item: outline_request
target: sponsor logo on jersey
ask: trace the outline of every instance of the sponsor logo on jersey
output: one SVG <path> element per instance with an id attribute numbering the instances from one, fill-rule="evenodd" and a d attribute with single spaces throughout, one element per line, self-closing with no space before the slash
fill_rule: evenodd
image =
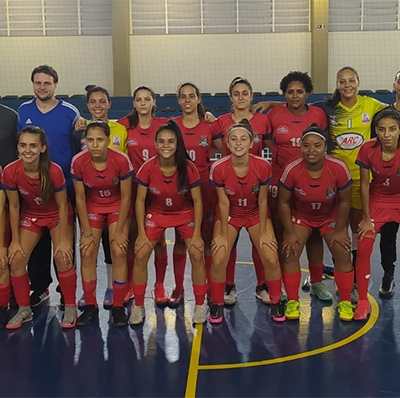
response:
<path id="1" fill-rule="evenodd" d="M 112 141 L 113 148 L 114 147 L 119 147 L 121 143 L 121 137 L 119 136 L 113 136 Z"/>
<path id="2" fill-rule="evenodd" d="M 260 137 L 259 133 L 254 133 L 253 137 L 253 141 L 256 143 L 259 143 L 260 141 Z"/>
<path id="3" fill-rule="evenodd" d="M 89 215 L 88 213 L 88 218 L 94 220 L 98 220 L 98 219 L 97 215 L 90 213 Z"/>
<path id="4" fill-rule="evenodd" d="M 28 195 L 29 193 L 23 189 L 21 188 L 18 189 L 21 194 L 24 195 Z"/>
<path id="5" fill-rule="evenodd" d="M 258 193 L 260 188 L 260 184 L 258 181 L 257 183 L 253 184 L 251 188 L 252 195 L 253 194 Z"/>
<path id="6" fill-rule="evenodd" d="M 131 140 L 130 140 L 127 142 L 128 146 L 137 146 L 138 144 L 138 142 L 133 139 Z"/>
<path id="7" fill-rule="evenodd" d="M 279 126 L 276 130 L 277 133 L 287 133 L 288 131 L 288 129 L 284 126 L 280 127 Z"/>
<path id="8" fill-rule="evenodd" d="M 84 138 L 82 138 L 80 142 L 81 146 L 82 151 L 83 149 L 87 149 L 86 139 Z"/>
<path id="9" fill-rule="evenodd" d="M 224 189 L 226 194 L 229 195 L 234 195 L 235 193 L 235 192 L 229 189 L 226 188 Z"/>
<path id="10" fill-rule="evenodd" d="M 155 228 L 155 223 L 153 221 L 146 219 L 144 225 L 145 223 L 145 226 L 153 228 L 154 226 Z"/>
<path id="11" fill-rule="evenodd" d="M 21 226 L 30 227 L 33 225 L 25 218 L 26 219 L 21 219 L 19 222 L 19 223 Z"/>
<path id="12" fill-rule="evenodd" d="M 178 190 L 178 194 L 181 194 L 182 195 L 187 193 L 187 188 L 186 187 L 182 188 L 184 189 Z"/>
<path id="13" fill-rule="evenodd" d="M 379 170 L 374 167 L 373 168 L 372 166 L 371 171 L 377 174 L 380 174 Z"/>
<path id="14" fill-rule="evenodd" d="M 154 194 L 156 195 L 160 194 L 160 191 L 155 187 L 149 187 L 149 191 Z"/>
<path id="15" fill-rule="evenodd" d="M 87 182 L 83 182 L 85 183 L 83 184 L 89 188 L 92 188 L 93 186 L 93 185 Z"/>
<path id="16" fill-rule="evenodd" d="M 336 224 L 336 221 L 332 221 L 328 223 L 328 227 L 331 228 L 335 228 Z"/>
<path id="17" fill-rule="evenodd" d="M 299 193 L 301 195 L 305 196 L 307 195 L 306 192 L 301 189 L 297 188 L 295 188 L 295 191 Z"/>
<path id="18" fill-rule="evenodd" d="M 334 197 L 335 195 L 335 187 L 331 186 L 326 189 L 326 198 L 330 199 Z"/>
<path id="19" fill-rule="evenodd" d="M 114 186 L 118 185 L 119 181 L 119 177 L 117 176 L 116 176 L 112 178 L 112 185 Z"/>
<path id="20" fill-rule="evenodd" d="M 362 123 L 365 124 L 369 124 L 370 122 L 370 118 L 369 113 L 363 113 L 362 116 Z"/>
<path id="21" fill-rule="evenodd" d="M 25 123 L 26 124 L 32 124 L 32 122 L 30 118 L 28 118 Z"/>
<path id="22" fill-rule="evenodd" d="M 203 147 L 207 147 L 208 145 L 208 136 L 205 136 L 203 135 L 199 137 L 199 145 Z"/>
<path id="23" fill-rule="evenodd" d="M 194 221 L 192 221 L 187 224 L 189 227 L 194 227 L 195 225 Z"/>
<path id="24" fill-rule="evenodd" d="M 364 140 L 363 136 L 360 134 L 352 132 L 347 132 L 349 133 L 344 133 L 337 136 L 336 138 L 336 142 L 339 147 L 344 150 L 352 150 L 358 148 L 363 144 Z"/>

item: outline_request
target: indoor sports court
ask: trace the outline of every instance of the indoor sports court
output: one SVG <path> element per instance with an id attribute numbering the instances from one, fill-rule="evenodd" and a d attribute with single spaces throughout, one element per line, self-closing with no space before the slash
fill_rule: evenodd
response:
<path id="1" fill-rule="evenodd" d="M 60 78 L 55 95 L 75 105 L 83 117 L 90 118 L 83 89 L 90 83 L 107 88 L 111 95 L 110 119 L 117 120 L 132 110 L 132 93 L 136 86 L 149 85 L 156 91 L 157 117 L 174 117 L 181 114 L 176 97 L 176 88 L 185 81 L 192 81 L 201 89 L 205 108 L 216 116 L 230 112 L 229 82 L 236 76 L 247 77 L 254 88 L 253 102 L 284 100 L 279 88 L 281 78 L 291 71 L 307 71 L 313 80 L 314 91 L 307 102 L 323 100 L 336 89 L 336 72 L 345 65 L 353 66 L 360 75 L 359 94 L 370 96 L 388 104 L 394 103 L 393 81 L 399 70 L 400 4 L 397 0 L 19 0 L 0 0 L 0 103 L 16 110 L 23 102 L 34 98 L 29 74 L 37 65 L 48 64 L 57 69 Z M 117 327 L 112 324 L 111 312 L 101 307 L 106 283 L 103 251 L 99 251 L 97 296 L 100 310 L 98 320 L 87 326 L 68 330 L 60 328 L 62 315 L 55 281 L 50 288 L 50 299 L 33 310 L 33 320 L 15 331 L 0 329 L 0 397 L 323 397 L 400 397 L 400 360 L 398 346 L 400 342 L 400 275 L 396 272 L 394 294 L 389 300 L 378 295 L 382 274 L 378 235 L 372 255 L 369 289 L 371 312 L 366 321 L 340 322 L 338 311 L 339 300 L 332 275 L 324 275 L 324 282 L 333 297 L 332 302 L 322 302 L 300 287 L 300 320 L 272 321 L 270 306 L 255 298 L 256 279 L 248 234 L 242 229 L 238 245 L 236 269 L 237 303 L 224 308 L 224 320 L 219 324 L 192 325 L 192 318 L 195 304 L 188 260 L 185 273 L 185 300 L 176 308 L 155 305 L 153 287 L 155 274 L 153 254 L 148 264 L 149 276 L 145 298 L 146 318 L 142 325 Z M 169 228 L 166 235 L 169 258 L 165 287 L 169 294 L 173 290 L 172 247 L 176 236 Z M 301 259 L 301 287 L 308 274 L 307 259 L 304 253 Z M 80 258 L 77 254 L 78 285 L 77 300 L 81 295 Z M 324 264 L 332 264 L 332 257 L 325 246 Z M 134 304 L 132 299 L 125 308 L 129 315 Z"/>

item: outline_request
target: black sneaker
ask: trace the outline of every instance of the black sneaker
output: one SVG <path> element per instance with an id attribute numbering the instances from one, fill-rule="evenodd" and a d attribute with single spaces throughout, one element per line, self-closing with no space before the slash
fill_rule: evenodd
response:
<path id="1" fill-rule="evenodd" d="M 59 285 L 58 285 L 56 289 L 56 290 L 60 295 L 60 302 L 58 306 L 60 310 L 64 310 L 65 308 L 65 300 L 63 294 Z"/>
<path id="2" fill-rule="evenodd" d="M 41 290 L 33 291 L 30 296 L 30 306 L 32 307 L 36 307 L 42 304 L 42 303 L 50 298 L 49 291 L 49 289 L 44 289 L 46 290 Z"/>
<path id="3" fill-rule="evenodd" d="M 123 307 L 113 307 L 112 310 L 112 317 L 113 323 L 114 325 L 119 327 L 122 326 L 126 326 L 127 324 L 128 318 L 128 314 L 127 316 Z"/>
<path id="4" fill-rule="evenodd" d="M 286 320 L 284 305 L 281 301 L 276 302 L 278 303 L 272 304 L 271 305 L 271 311 L 272 319 L 277 322 L 281 322 Z"/>
<path id="5" fill-rule="evenodd" d="M 379 296 L 385 298 L 390 298 L 393 296 L 394 292 L 394 285 L 395 287 L 394 279 L 391 277 L 385 276 L 382 278 L 382 282 L 381 285 L 379 289 Z"/>
<path id="6" fill-rule="evenodd" d="M 87 305 L 82 313 L 78 318 L 77 321 L 77 325 L 80 326 L 84 326 L 88 325 L 93 321 L 97 319 L 99 311 L 97 306 L 93 305 Z"/>
<path id="7" fill-rule="evenodd" d="M 209 321 L 212 323 L 218 323 L 222 322 L 223 318 L 223 313 L 224 307 L 223 305 L 219 305 L 212 303 L 211 306 L 209 314 Z"/>
<path id="8" fill-rule="evenodd" d="M 0 329 L 6 328 L 5 327 L 6 325 L 10 319 L 9 313 L 7 307 L 0 307 Z"/>

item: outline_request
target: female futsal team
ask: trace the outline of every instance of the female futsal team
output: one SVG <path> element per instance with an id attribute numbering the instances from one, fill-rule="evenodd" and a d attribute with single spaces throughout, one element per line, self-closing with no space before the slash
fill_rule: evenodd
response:
<path id="1" fill-rule="evenodd" d="M 112 310 L 112 319 L 115 326 L 143 324 L 146 315 L 144 301 L 148 280 L 148 262 L 154 249 L 155 257 L 154 301 L 158 305 L 178 306 L 184 298 L 184 275 L 188 252 L 195 300 L 193 324 L 220 323 L 224 316 L 224 306 L 236 303 L 235 269 L 237 240 L 243 226 L 249 234 L 256 273 L 256 297 L 269 306 L 272 319 L 277 322 L 300 319 L 299 289 L 301 280 L 300 257 L 306 247 L 310 277 L 310 293 L 320 300 L 331 301 L 333 297 L 323 282 L 323 240 L 331 253 L 339 300 L 338 312 L 340 321 L 363 320 L 369 316 L 368 286 L 371 270 L 370 259 L 376 235 L 386 223 L 400 223 L 400 112 L 371 98 L 358 95 L 359 75 L 352 67 L 343 67 L 337 74 L 337 86 L 332 98 L 312 106 L 305 101 L 314 88 L 307 73 L 291 72 L 279 84 L 286 103 L 262 103 L 252 107 L 253 89 L 247 78 L 235 77 L 228 88 L 233 110 L 217 119 L 204 111 L 198 86 L 188 82 L 179 86 L 177 97 L 183 115 L 173 119 L 155 117 L 156 96 L 151 87 L 141 85 L 133 92 L 133 112 L 116 122 L 108 121 L 107 112 L 111 105 L 107 89 L 88 85 L 88 107 L 92 116 L 91 121 L 79 120 L 75 126 L 81 149 L 72 160 L 71 171 L 74 181 L 76 210 L 67 199 L 65 178 L 60 167 L 51 161 L 45 131 L 38 127 L 27 127 L 19 132 L 17 147 L 19 159 L 0 170 L 0 328 L 15 329 L 34 319 L 29 303 L 29 281 L 26 265 L 45 228 L 50 232 L 59 283 L 65 302 L 62 329 L 88 325 L 98 317 L 99 311 L 96 296 L 98 251 L 102 240 L 108 266 L 108 284 L 104 305 Z M 176 229 L 173 256 L 175 287 L 169 297 L 164 287 L 167 259 L 165 231 L 168 227 Z M 73 245 L 75 228 L 78 236 L 83 296 L 79 302 L 80 314 L 76 302 L 77 275 L 75 270 Z M 19 308 L 10 318 L 9 304 L 12 291 Z M 266 147 L 272 152 L 272 163 L 261 157 Z M 394 292 L 392 284 L 380 288 L 388 296 Z M 78 216 L 79 228 L 74 227 L 74 210 Z M 133 298 L 131 312 L 123 305 Z M 354 282 L 358 290 L 358 301 L 354 301 Z M 213 162 L 212 157 L 217 151 L 222 156 Z M 371 140 L 371 122 L 374 116 L 374 132 Z M 360 138 L 357 144 L 349 139 L 354 135 Z M 272 108 L 267 114 L 253 112 Z"/>

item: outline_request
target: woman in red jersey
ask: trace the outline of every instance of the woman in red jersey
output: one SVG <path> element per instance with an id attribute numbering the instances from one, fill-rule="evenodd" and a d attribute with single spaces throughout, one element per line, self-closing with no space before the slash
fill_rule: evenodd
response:
<path id="1" fill-rule="evenodd" d="M 268 190 L 271 179 L 271 167 L 268 161 L 250 153 L 253 143 L 253 131 L 247 119 L 243 119 L 240 123 L 236 123 L 229 128 L 227 136 L 227 145 L 231 154 L 214 163 L 211 169 L 210 180 L 216 186 L 218 197 L 218 214 L 214 229 L 214 238 L 212 244 L 212 258 L 211 281 L 212 304 L 209 317 L 211 323 L 220 323 L 223 318 L 224 292 L 226 280 L 226 269 L 230 254 L 242 226 L 246 228 L 263 264 L 270 297 L 272 318 L 276 321 L 285 321 L 284 306 L 281 301 L 281 274 L 277 251 L 277 245 L 271 220 L 268 216 Z"/>
<path id="2" fill-rule="evenodd" d="M 158 154 L 144 163 L 137 173 L 138 188 L 135 207 L 138 226 L 138 235 L 135 245 L 135 264 L 133 272 L 135 303 L 129 322 L 133 324 L 141 324 L 145 318 L 144 297 L 147 280 L 147 264 L 155 244 L 162 238 L 166 228 L 176 228 L 184 241 L 188 251 L 192 265 L 192 279 L 195 298 L 196 302 L 193 319 L 193 323 L 203 323 L 206 319 L 206 312 L 204 303 L 206 290 L 206 276 L 203 256 L 204 252 L 204 243 L 201 237 L 202 205 L 200 185 L 201 181 L 199 173 L 195 165 L 189 160 L 180 129 L 174 121 L 169 121 L 166 125 L 159 127 L 155 137 L 155 143 Z M 146 207 L 146 195 L 151 196 Z"/>
<path id="3" fill-rule="evenodd" d="M 236 77 L 231 82 L 229 88 L 229 93 L 232 104 L 232 111 L 217 118 L 225 145 L 227 144 L 227 134 L 231 125 L 237 123 L 243 119 L 247 119 L 252 127 L 253 135 L 253 142 L 249 152 L 257 156 L 262 156 L 262 152 L 265 147 L 264 142 L 267 132 L 267 119 L 265 115 L 251 112 L 251 104 L 253 97 L 253 90 L 251 84 L 247 79 L 240 77 Z M 257 282 L 255 296 L 266 304 L 270 303 L 267 285 L 265 282 L 264 267 L 253 244 L 252 249 L 252 256 L 256 272 Z M 236 243 L 231 252 L 231 256 L 227 268 L 227 284 L 225 288 L 225 297 L 224 301 L 226 305 L 234 305 L 236 300 L 235 270 L 237 253 L 236 252 Z"/>
<path id="4" fill-rule="evenodd" d="M 266 116 L 268 121 L 268 145 L 272 152 L 272 168 L 273 180 L 270 186 L 270 199 L 269 203 L 275 231 L 280 249 L 282 244 L 283 226 L 279 217 L 278 204 L 278 182 L 287 164 L 301 156 L 301 139 L 303 131 L 310 125 L 314 123 L 324 131 L 327 127 L 327 117 L 323 109 L 304 103 L 313 89 L 313 84 L 307 73 L 295 71 L 284 76 L 280 83 L 280 88 L 286 99 L 286 104 L 275 107 L 268 112 Z M 332 301 L 332 296 L 322 281 L 323 273 L 323 244 L 320 235 L 317 231 L 311 235 L 307 242 L 307 256 L 309 263 L 310 278 L 306 282 L 306 286 L 310 288 L 310 293 L 324 301 Z M 282 256 L 281 249 L 278 253 Z M 281 264 L 283 264 L 283 258 L 281 258 Z"/>
<path id="5" fill-rule="evenodd" d="M 8 305 L 9 305 L 11 289 L 9 268 L 8 261 L 8 248 L 10 241 L 10 231 L 8 207 L 6 203 L 6 195 L 2 184 L 3 178 L 3 171 L 0 165 L 0 329 L 5 327 L 9 320 Z"/>
<path id="6" fill-rule="evenodd" d="M 136 88 L 133 93 L 133 110 L 126 116 L 118 120 L 119 123 L 126 127 L 128 136 L 128 153 L 134 168 L 137 172 L 142 165 L 146 161 L 158 153 L 154 144 L 155 135 L 159 127 L 167 122 L 169 118 L 155 117 L 156 103 L 155 91 L 150 87 L 142 85 Z M 155 264 L 156 278 L 154 286 L 154 295 L 155 303 L 159 305 L 165 305 L 169 299 L 164 287 L 164 281 L 168 261 L 167 248 L 164 237 L 155 247 Z M 128 257 L 128 272 L 129 290 L 125 299 L 126 301 L 133 297 L 132 278 L 132 271 L 134 260 L 134 250 L 133 245 L 137 236 L 137 225 L 134 213 L 131 221 L 130 240 L 131 244 L 129 248 Z M 137 188 L 137 182 L 133 180 L 132 191 L 132 203 L 135 203 Z"/>
<path id="7" fill-rule="evenodd" d="M 52 239 L 60 287 L 65 299 L 65 311 L 61 324 L 62 328 L 73 328 L 76 324 L 76 305 L 75 301 L 76 285 L 76 274 L 73 264 L 73 212 L 71 204 L 67 201 L 66 184 L 63 172 L 59 166 L 50 161 L 46 135 L 43 128 L 31 126 L 22 129 L 18 137 L 17 147 L 20 159 L 10 164 L 4 169 L 3 182 L 9 202 L 12 239 L 8 252 L 11 274 L 11 282 L 19 310 L 6 326 L 7 329 L 17 329 L 24 323 L 32 320 L 32 313 L 29 303 L 30 286 L 26 266 L 33 250 L 39 241 L 44 228 L 48 228 Z"/>
<path id="8" fill-rule="evenodd" d="M 339 306 L 340 320 L 350 321 L 353 317 L 352 305 L 350 299 L 354 275 L 350 257 L 351 242 L 348 233 L 348 217 L 350 209 L 351 176 L 346 164 L 342 161 L 325 154 L 327 147 L 327 141 L 324 131 L 312 124 L 303 132 L 301 142 L 301 151 L 302 157 L 288 164 L 280 178 L 279 201 L 280 214 L 284 229 L 282 249 L 284 254 L 283 275 L 284 282 L 288 297 L 288 301 L 285 313 L 287 319 L 299 319 L 300 315 L 299 297 L 298 293 L 301 275 L 299 260 L 304 246 L 313 231 L 318 231 L 328 245 L 331 252 L 335 259 L 335 278 L 338 288 L 340 301 Z"/>
<path id="9" fill-rule="evenodd" d="M 359 248 L 356 263 L 357 283 L 359 295 L 359 299 L 354 316 L 354 320 L 363 320 L 367 318 L 371 310 L 367 295 L 370 276 L 370 259 L 376 235 L 385 224 L 391 222 L 400 223 L 400 186 L 399 182 L 400 176 L 400 113 L 394 109 L 385 109 L 378 113 L 375 119 L 376 133 L 377 137 L 364 143 L 360 149 L 356 162 L 360 167 L 362 219 L 358 226 Z M 370 172 L 373 178 L 370 183 Z"/>
<path id="10" fill-rule="evenodd" d="M 210 123 L 205 120 L 205 110 L 201 102 L 201 95 L 197 86 L 192 83 L 187 82 L 180 85 L 178 89 L 178 101 L 182 111 L 182 116 L 176 117 L 174 120 L 180 128 L 188 155 L 199 171 L 202 182 L 200 186 L 203 200 L 203 206 L 202 235 L 205 245 L 204 257 L 208 280 L 211 267 L 211 243 L 213 231 L 215 211 L 217 203 L 217 197 L 215 189 L 209 182 L 209 175 L 211 151 L 219 151 L 223 156 L 225 152 L 221 134 L 219 130 L 218 122 Z M 168 301 L 169 306 L 173 307 L 179 305 L 184 295 L 184 288 L 183 284 L 186 259 L 186 248 L 178 233 L 175 240 L 173 256 L 174 262 L 175 287 Z"/>
<path id="11" fill-rule="evenodd" d="M 99 316 L 96 295 L 97 275 L 96 267 L 100 237 L 104 229 L 108 228 L 111 251 L 113 286 L 113 304 L 112 313 L 113 321 L 116 326 L 126 325 L 127 319 L 123 306 L 126 289 L 126 281 L 127 273 L 126 256 L 128 245 L 128 236 L 131 214 L 131 178 L 134 173 L 128 156 L 119 151 L 109 147 L 110 128 L 105 121 L 91 121 L 86 129 L 85 136 L 87 149 L 74 156 L 71 166 L 71 174 L 73 178 L 76 200 L 81 232 L 80 246 L 81 256 L 81 268 L 83 289 L 86 301 L 86 306 L 78 319 L 77 324 L 81 326 L 87 325 Z"/>

